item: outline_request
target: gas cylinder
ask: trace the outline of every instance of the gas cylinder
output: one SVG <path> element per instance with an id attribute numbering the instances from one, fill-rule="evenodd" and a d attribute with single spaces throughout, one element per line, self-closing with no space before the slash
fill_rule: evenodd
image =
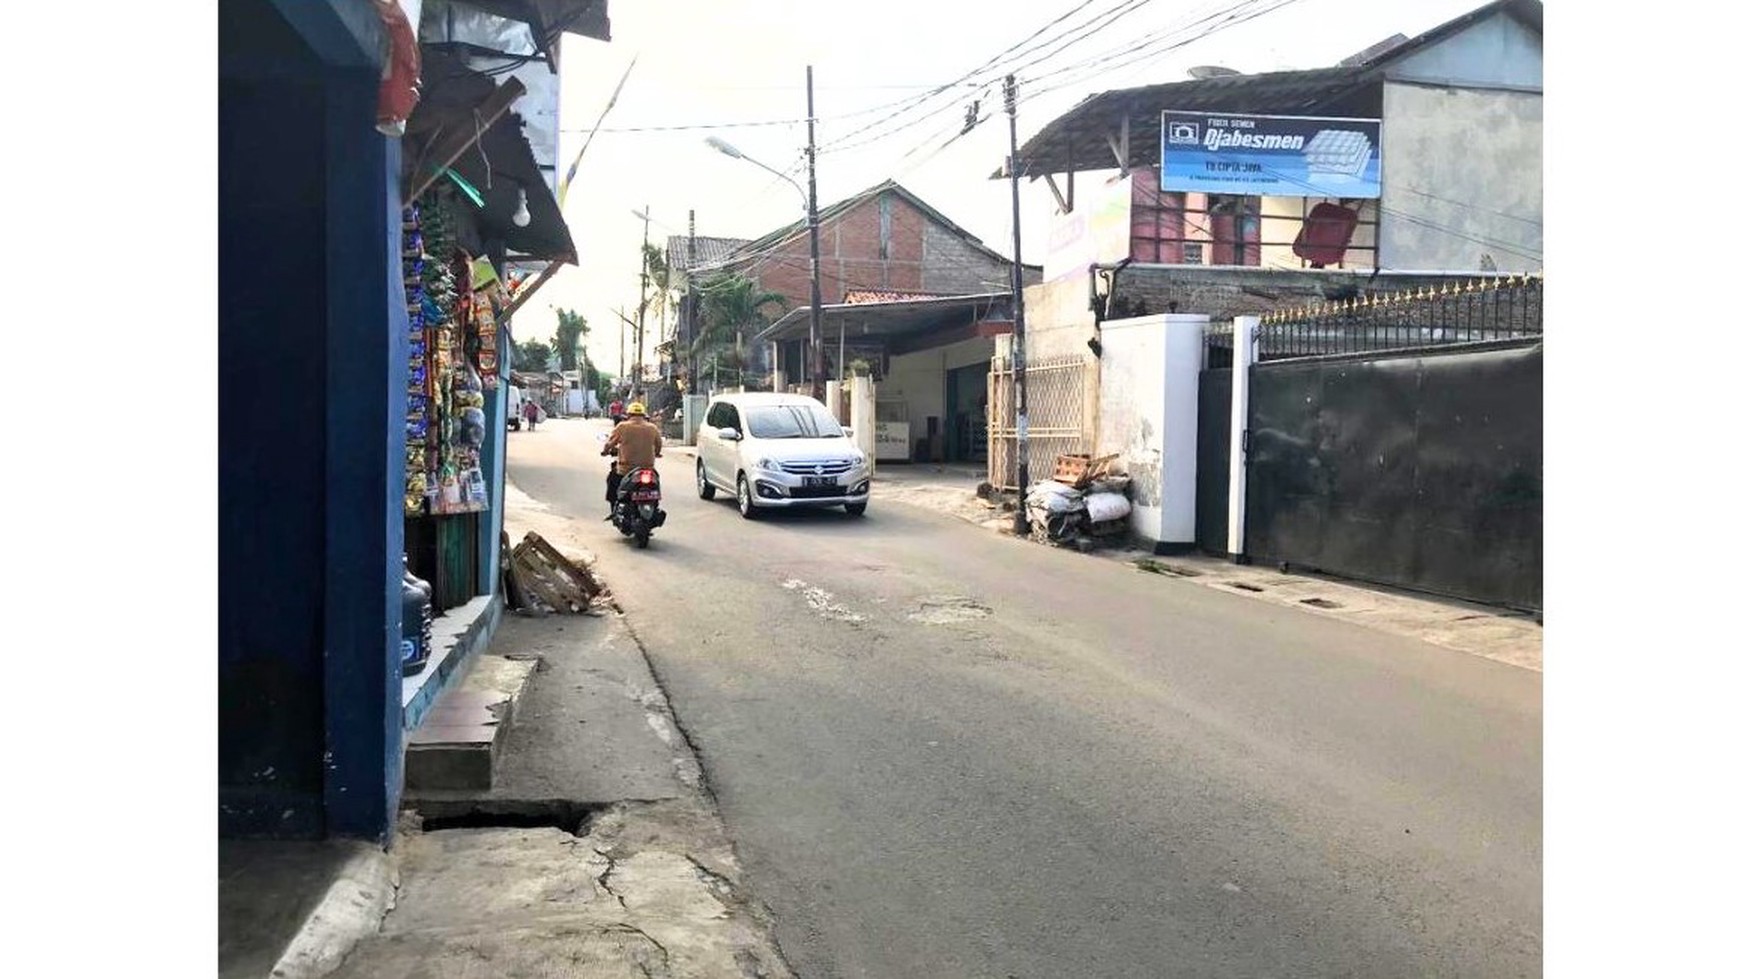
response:
<path id="1" fill-rule="evenodd" d="M 403 676 L 411 676 L 421 672 L 427 666 L 432 644 L 432 587 L 412 574 L 406 561 L 403 568 L 402 581 L 401 672 Z"/>

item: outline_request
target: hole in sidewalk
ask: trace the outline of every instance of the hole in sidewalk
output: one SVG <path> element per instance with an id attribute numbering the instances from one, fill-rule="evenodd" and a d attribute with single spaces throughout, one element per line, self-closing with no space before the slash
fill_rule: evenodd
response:
<path id="1" fill-rule="evenodd" d="M 1344 606 L 1340 603 L 1326 599 L 1314 597 L 1300 600 L 1301 604 L 1309 605 L 1315 607 L 1327 609 L 1338 609 Z"/>
<path id="2" fill-rule="evenodd" d="M 1230 582 L 1231 586 L 1238 589 L 1253 592 L 1263 592 L 1265 589 L 1259 586 L 1243 582 Z"/>
<path id="3" fill-rule="evenodd" d="M 435 832 L 457 829 L 506 828 L 555 828 L 576 837 L 584 837 L 590 832 L 592 819 L 602 807 L 582 805 L 564 800 L 503 802 L 497 803 L 470 801 L 439 803 L 421 800 L 413 807 L 421 816 L 423 832 Z"/>

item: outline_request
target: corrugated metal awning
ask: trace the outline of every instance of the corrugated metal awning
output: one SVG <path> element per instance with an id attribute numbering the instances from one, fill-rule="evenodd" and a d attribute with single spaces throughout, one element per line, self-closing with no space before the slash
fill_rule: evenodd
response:
<path id="1" fill-rule="evenodd" d="M 821 307 L 823 329 L 826 336 L 837 336 L 843 327 L 849 338 L 888 338 L 908 336 L 930 330 L 943 329 L 968 321 L 1009 319 L 1011 293 L 998 292 L 889 302 L 828 304 Z M 789 340 L 809 337 L 810 307 L 804 306 L 790 311 L 755 337 L 758 342 Z"/>
<path id="2" fill-rule="evenodd" d="M 1032 179 L 1043 175 L 1120 168 L 1115 142 L 1121 141 L 1123 124 L 1128 120 L 1128 166 L 1151 166 L 1159 163 L 1161 111 L 1176 110 L 1278 115 L 1329 115 L 1378 116 L 1382 108 L 1380 75 L 1364 66 L 1214 77 L 1105 92 L 1092 96 L 1053 121 L 1023 145 L 1019 152 L 1024 172 Z M 991 178 L 1006 179 L 1006 171 L 1001 166 Z"/>

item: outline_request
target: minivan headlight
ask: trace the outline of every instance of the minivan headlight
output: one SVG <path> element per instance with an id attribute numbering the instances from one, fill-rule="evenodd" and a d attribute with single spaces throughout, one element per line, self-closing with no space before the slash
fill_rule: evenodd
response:
<path id="1" fill-rule="evenodd" d="M 781 472 L 782 468 L 776 459 L 768 458 L 764 458 L 756 462 L 756 468 L 766 471 L 773 472 Z"/>

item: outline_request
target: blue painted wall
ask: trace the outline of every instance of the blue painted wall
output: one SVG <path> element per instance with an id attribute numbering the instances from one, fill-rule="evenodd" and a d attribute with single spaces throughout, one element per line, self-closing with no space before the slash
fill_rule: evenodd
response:
<path id="1" fill-rule="evenodd" d="M 406 320 L 397 265 L 397 151 L 372 125 L 379 63 L 360 0 L 278 5 L 268 0 L 228 0 L 220 6 L 219 165 L 219 769 L 220 833 L 230 836 L 389 836 L 401 778 L 397 645 Z"/>
<path id="2" fill-rule="evenodd" d="M 327 84 L 327 315 L 324 357 L 326 373 L 325 573 L 326 803 L 329 835 L 388 837 L 402 782 L 402 737 L 399 650 L 403 539 L 403 485 L 409 324 L 400 269 L 399 146 L 372 129 L 379 79 L 359 71 Z"/>
<path id="3" fill-rule="evenodd" d="M 231 832 L 315 835 L 324 830 L 322 752 L 308 747 L 323 745 L 324 506 L 325 430 L 319 409 L 325 399 L 324 348 L 321 326 L 325 314 L 323 101 L 319 81 L 285 80 L 254 82 L 224 80 L 219 93 L 219 560 L 220 724 L 219 757 L 222 825 Z M 312 133 L 316 138 L 269 141 L 268 120 L 285 133 Z"/>
<path id="4" fill-rule="evenodd" d="M 480 590 L 481 594 L 491 594 L 499 590 L 501 562 L 500 557 L 500 538 L 505 518 L 505 471 L 508 374 L 510 370 L 508 343 L 509 330 L 505 322 L 497 330 L 497 359 L 500 381 L 495 391 L 486 397 L 486 429 L 489 433 L 482 460 L 485 479 L 489 488 L 491 509 L 479 522 Z"/>

